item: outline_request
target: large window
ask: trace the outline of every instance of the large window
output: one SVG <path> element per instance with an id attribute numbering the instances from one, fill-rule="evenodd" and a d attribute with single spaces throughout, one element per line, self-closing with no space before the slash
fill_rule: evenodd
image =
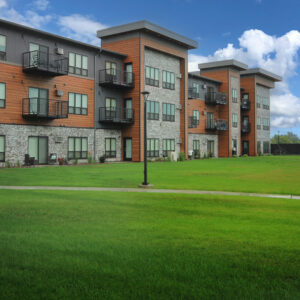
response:
<path id="1" fill-rule="evenodd" d="M 164 157 L 168 156 L 168 152 L 171 151 L 175 151 L 175 140 L 173 139 L 163 139 L 163 155 Z"/>
<path id="2" fill-rule="evenodd" d="M 0 35 L 0 60 L 6 60 L 6 36 Z"/>
<path id="3" fill-rule="evenodd" d="M 159 69 L 157 68 L 146 66 L 145 75 L 145 81 L 147 85 L 149 85 L 157 87 L 159 86 Z"/>
<path id="4" fill-rule="evenodd" d="M 75 74 L 77 75 L 88 76 L 88 57 L 86 56 L 70 52 L 69 55 L 69 73 Z"/>
<path id="5" fill-rule="evenodd" d="M 261 106 L 261 99 L 260 95 L 257 95 L 256 98 L 256 104 L 257 108 L 260 108 Z"/>
<path id="6" fill-rule="evenodd" d="M 158 157 L 159 155 L 159 139 L 155 138 L 150 138 L 148 139 L 147 140 L 147 157 Z"/>
<path id="7" fill-rule="evenodd" d="M 167 71 L 163 71 L 162 86 L 163 88 L 168 89 L 174 90 L 175 88 L 175 74 L 172 72 Z"/>
<path id="8" fill-rule="evenodd" d="M 88 111 L 88 96 L 84 94 L 73 93 L 69 93 L 69 114 L 87 115 Z"/>
<path id="9" fill-rule="evenodd" d="M 68 158 L 71 159 L 85 159 L 87 158 L 88 148 L 88 138 L 86 137 L 69 137 L 68 144 Z"/>
<path id="10" fill-rule="evenodd" d="M 200 149 L 200 141 L 198 140 L 193 140 L 193 150 L 195 151 L 199 151 Z"/>
<path id="11" fill-rule="evenodd" d="M 200 84 L 194 82 L 192 85 L 193 91 L 193 97 L 198 98 L 200 97 Z"/>
<path id="12" fill-rule="evenodd" d="M 270 108 L 269 99 L 267 97 L 263 97 L 262 99 L 263 105 L 263 109 L 265 109 L 269 110 Z"/>
<path id="13" fill-rule="evenodd" d="M 116 63 L 108 61 L 106 61 L 105 67 L 105 71 L 106 75 L 116 75 L 117 73 L 117 67 Z"/>
<path id="14" fill-rule="evenodd" d="M 232 89 L 232 101 L 233 103 L 237 103 L 238 101 L 238 93 L 237 89 L 233 88 Z"/>
<path id="15" fill-rule="evenodd" d="M 4 162 L 5 160 L 5 136 L 0 136 L 0 162 Z"/>
<path id="16" fill-rule="evenodd" d="M 263 153 L 265 154 L 270 153 L 270 143 L 266 141 L 264 141 L 263 144 Z"/>
<path id="17" fill-rule="evenodd" d="M 163 103 L 163 121 L 169 121 L 174 122 L 175 120 L 175 105 L 173 104 Z"/>
<path id="18" fill-rule="evenodd" d="M 238 127 L 238 114 L 236 113 L 232 113 L 232 127 Z"/>
<path id="19" fill-rule="evenodd" d="M 150 120 L 159 120 L 159 102 L 154 101 L 150 101 L 148 100 L 146 104 L 147 106 L 147 119 Z"/>
<path id="20" fill-rule="evenodd" d="M 107 97 L 105 100 L 105 117 L 109 119 L 115 118 L 116 117 L 116 113 L 117 103 L 116 99 Z"/>
<path id="21" fill-rule="evenodd" d="M 263 130 L 270 130 L 270 119 L 268 118 L 263 118 Z"/>
<path id="22" fill-rule="evenodd" d="M 261 118 L 259 117 L 257 117 L 257 129 L 261 129 Z"/>
<path id="23" fill-rule="evenodd" d="M 193 112 L 193 116 L 197 123 L 198 126 L 199 124 L 200 115 L 198 110 L 194 110 Z"/>
<path id="24" fill-rule="evenodd" d="M 108 158 L 115 158 L 116 156 L 116 139 L 114 138 L 105 138 L 105 157 Z"/>
<path id="25" fill-rule="evenodd" d="M 4 83 L 0 83 L 0 108 L 4 108 L 6 103 L 6 84 Z"/>

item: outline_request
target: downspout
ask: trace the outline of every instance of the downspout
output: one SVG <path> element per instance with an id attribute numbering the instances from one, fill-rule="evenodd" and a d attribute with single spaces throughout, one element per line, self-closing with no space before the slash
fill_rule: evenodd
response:
<path id="1" fill-rule="evenodd" d="M 96 79 L 96 59 L 97 53 L 94 57 L 94 141 L 93 145 L 94 147 L 94 152 L 93 159 L 96 160 L 96 106 L 97 98 L 96 86 L 97 88 Z M 100 50 L 98 55 L 100 56 Z"/>
<path id="2" fill-rule="evenodd" d="M 141 34 L 139 31 L 139 111 L 140 109 L 139 118 L 139 128 L 141 124 L 141 86 L 142 88 L 141 83 Z M 141 161 L 141 130 L 139 130 L 139 161 Z"/>

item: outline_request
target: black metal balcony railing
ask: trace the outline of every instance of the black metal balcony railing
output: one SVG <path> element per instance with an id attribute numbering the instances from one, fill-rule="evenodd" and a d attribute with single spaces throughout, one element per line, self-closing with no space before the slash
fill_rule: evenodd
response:
<path id="1" fill-rule="evenodd" d="M 220 119 L 216 120 L 208 119 L 206 122 L 206 130 L 210 130 L 213 131 L 217 130 L 224 131 L 228 129 L 227 122 L 227 120 L 224 120 Z"/>
<path id="2" fill-rule="evenodd" d="M 120 69 L 105 69 L 99 71 L 99 85 L 103 86 L 112 87 L 129 88 L 133 88 L 134 86 L 134 74 L 133 72 L 129 72 L 123 71 Z"/>
<path id="3" fill-rule="evenodd" d="M 205 103 L 208 105 L 226 105 L 227 103 L 227 97 L 225 93 L 217 92 L 209 92 L 205 94 Z"/>
<path id="4" fill-rule="evenodd" d="M 193 88 L 189 88 L 188 91 L 188 98 L 191 99 L 199 99 L 200 97 L 200 93 L 195 90 L 197 89 Z"/>
<path id="5" fill-rule="evenodd" d="M 250 100 L 248 99 L 242 99 L 241 102 L 241 109 L 244 111 L 246 111 L 250 109 Z"/>
<path id="6" fill-rule="evenodd" d="M 22 114 L 23 118 L 28 119 L 57 119 L 68 118 L 68 101 L 54 100 L 50 99 L 38 98 L 24 98 L 22 101 Z"/>
<path id="7" fill-rule="evenodd" d="M 0 51 L 0 60 L 5 61 L 6 61 L 6 52 Z"/>
<path id="8" fill-rule="evenodd" d="M 188 125 L 189 128 L 196 128 L 199 123 L 199 122 L 195 116 L 189 116 Z"/>
<path id="9" fill-rule="evenodd" d="M 134 121 L 134 110 L 132 109 L 123 109 L 123 111 L 120 110 L 122 109 L 116 108 L 117 109 L 112 109 L 104 107 L 100 107 L 99 110 L 99 122 L 113 123 L 118 124 L 132 124 Z"/>
<path id="10" fill-rule="evenodd" d="M 66 75 L 68 74 L 68 58 L 60 55 L 55 55 L 40 51 L 36 50 L 36 51 L 27 52 L 23 53 L 23 71 L 27 73 L 40 73 L 47 74 L 51 76 L 55 76 Z"/>
<path id="11" fill-rule="evenodd" d="M 251 127 L 249 122 L 245 123 L 247 122 L 244 123 L 243 121 L 241 128 L 241 132 L 244 133 L 249 133 L 250 131 L 250 129 Z"/>

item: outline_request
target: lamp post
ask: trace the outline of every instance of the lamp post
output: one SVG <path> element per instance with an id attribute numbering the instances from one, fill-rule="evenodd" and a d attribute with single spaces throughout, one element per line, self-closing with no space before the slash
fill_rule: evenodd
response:
<path id="1" fill-rule="evenodd" d="M 147 180 L 147 100 L 149 96 L 150 93 L 148 91 L 144 91 L 140 93 L 144 96 L 144 181 L 141 185 L 141 187 L 149 187 L 149 184 Z"/>

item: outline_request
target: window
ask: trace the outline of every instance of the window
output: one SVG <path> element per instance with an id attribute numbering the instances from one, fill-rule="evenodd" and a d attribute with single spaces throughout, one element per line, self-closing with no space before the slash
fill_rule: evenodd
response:
<path id="1" fill-rule="evenodd" d="M 6 60 L 6 36 L 0 35 L 0 60 Z"/>
<path id="2" fill-rule="evenodd" d="M 263 144 L 263 153 L 266 154 L 266 153 L 270 153 L 270 143 L 266 141 L 264 141 Z"/>
<path id="3" fill-rule="evenodd" d="M 5 136 L 0 136 L 0 162 L 4 162 L 5 160 Z"/>
<path id="4" fill-rule="evenodd" d="M 105 138 L 105 157 L 108 158 L 115 158 L 116 156 L 116 139 L 114 138 Z"/>
<path id="5" fill-rule="evenodd" d="M 258 94 L 256 98 L 256 102 L 257 104 L 256 103 L 258 109 L 259 108 L 261 107 L 261 98 Z"/>
<path id="6" fill-rule="evenodd" d="M 237 103 L 238 101 L 238 94 L 237 89 L 233 88 L 232 89 L 232 101 L 233 103 Z"/>
<path id="7" fill-rule="evenodd" d="M 270 130 L 270 119 L 268 118 L 263 118 L 263 130 Z"/>
<path id="8" fill-rule="evenodd" d="M 200 141 L 198 140 L 193 140 L 193 150 L 195 151 L 199 151 L 200 149 Z"/>
<path id="9" fill-rule="evenodd" d="M 257 117 L 257 129 L 261 129 L 261 118 L 259 117 Z"/>
<path id="10" fill-rule="evenodd" d="M 194 82 L 192 86 L 193 88 L 193 90 L 195 94 L 195 96 L 199 97 L 200 93 L 200 85 L 199 84 Z"/>
<path id="11" fill-rule="evenodd" d="M 73 93 L 69 93 L 69 114 L 87 115 L 88 111 L 88 96 L 83 94 Z"/>
<path id="12" fill-rule="evenodd" d="M 208 140 L 207 143 L 207 152 L 210 157 L 213 157 L 214 155 L 214 140 Z"/>
<path id="13" fill-rule="evenodd" d="M 237 139 L 232 139 L 232 153 L 233 157 L 235 155 L 237 155 Z"/>
<path id="14" fill-rule="evenodd" d="M 116 99 L 112 98 L 106 98 L 105 101 L 105 118 L 107 119 L 111 119 L 116 117 L 116 112 L 117 104 Z"/>
<path id="15" fill-rule="evenodd" d="M 257 143 L 257 154 L 260 155 L 261 153 L 261 143 L 259 140 Z"/>
<path id="16" fill-rule="evenodd" d="M 147 157 L 158 157 L 159 155 L 159 139 L 155 138 L 150 138 L 148 139 L 147 140 Z"/>
<path id="17" fill-rule="evenodd" d="M 198 126 L 199 124 L 199 117 L 200 119 L 199 115 L 199 111 L 198 110 L 194 110 L 193 112 L 193 116 L 197 123 Z"/>
<path id="18" fill-rule="evenodd" d="M 175 140 L 173 139 L 163 139 L 163 155 L 164 157 L 168 156 L 168 152 L 171 151 L 175 151 Z"/>
<path id="19" fill-rule="evenodd" d="M 150 101 L 148 100 L 146 104 L 147 106 L 147 119 L 150 120 L 159 120 L 159 102 L 154 101 Z"/>
<path id="20" fill-rule="evenodd" d="M 0 83 L 0 108 L 5 108 L 6 100 L 6 84 L 4 83 Z"/>
<path id="21" fill-rule="evenodd" d="M 174 122 L 175 120 L 175 105 L 173 104 L 163 103 L 163 121 L 169 121 Z"/>
<path id="22" fill-rule="evenodd" d="M 238 114 L 236 113 L 232 113 L 232 127 L 238 127 Z"/>
<path id="23" fill-rule="evenodd" d="M 106 75 L 113 75 L 113 76 L 117 75 L 117 67 L 116 63 L 108 61 L 106 61 L 105 67 L 105 71 Z"/>
<path id="24" fill-rule="evenodd" d="M 88 76 L 88 57 L 86 56 L 70 52 L 69 55 L 69 73 L 78 75 L 87 76 Z"/>
<path id="25" fill-rule="evenodd" d="M 175 74 L 172 72 L 167 71 L 163 71 L 162 87 L 166 89 L 169 89 L 174 90 L 175 88 Z"/>
<path id="26" fill-rule="evenodd" d="M 68 142 L 68 158 L 71 159 L 85 159 L 87 158 L 88 144 L 88 138 L 86 137 L 69 137 Z"/>
<path id="27" fill-rule="evenodd" d="M 159 86 L 159 69 L 152 67 L 146 66 L 145 75 L 145 81 L 147 85 L 149 85 L 157 87 Z"/>
<path id="28" fill-rule="evenodd" d="M 269 99 L 265 97 L 264 96 L 262 100 L 263 104 L 263 109 L 265 109 L 269 110 L 270 109 L 269 100 Z"/>

